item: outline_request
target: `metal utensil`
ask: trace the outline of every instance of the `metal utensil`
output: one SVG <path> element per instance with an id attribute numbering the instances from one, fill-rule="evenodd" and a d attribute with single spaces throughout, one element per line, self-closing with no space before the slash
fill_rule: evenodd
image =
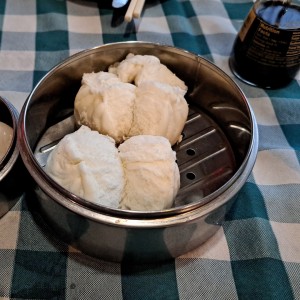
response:
<path id="1" fill-rule="evenodd" d="M 115 8 L 120 8 L 124 6 L 128 3 L 128 0 L 113 0 L 112 3 L 112 7 Z"/>

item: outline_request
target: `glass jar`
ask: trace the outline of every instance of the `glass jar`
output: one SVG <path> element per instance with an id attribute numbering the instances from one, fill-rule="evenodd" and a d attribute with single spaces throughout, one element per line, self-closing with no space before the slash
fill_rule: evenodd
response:
<path id="1" fill-rule="evenodd" d="M 237 77 L 248 84 L 264 88 L 279 88 L 284 86 L 291 82 L 299 70 L 300 64 L 300 0 L 292 1 L 277 0 L 273 1 L 269 0 L 258 0 L 254 4 L 236 38 L 229 61 L 230 68 Z"/>

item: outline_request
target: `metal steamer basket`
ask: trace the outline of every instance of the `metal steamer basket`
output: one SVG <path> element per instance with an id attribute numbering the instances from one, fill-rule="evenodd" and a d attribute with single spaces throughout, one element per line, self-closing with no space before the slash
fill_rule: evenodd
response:
<path id="1" fill-rule="evenodd" d="M 20 114 L 18 139 L 22 158 L 28 170 L 35 182 L 32 194 L 27 197 L 30 208 L 37 220 L 50 231 L 71 245 L 92 256 L 114 261 L 149 262 L 166 260 L 183 254 L 202 244 L 218 230 L 226 214 L 252 170 L 256 158 L 258 146 L 258 134 L 256 121 L 250 105 L 243 93 L 230 77 L 209 61 L 197 55 L 174 47 L 144 42 L 124 42 L 105 45 L 83 51 L 70 57 L 49 71 L 30 94 Z M 189 115 L 182 134 L 183 140 L 173 148 L 177 153 L 177 162 L 180 170 L 181 186 L 172 208 L 161 211 L 126 211 L 93 204 L 67 191 L 48 177 L 43 168 L 48 154 L 58 141 L 66 134 L 76 130 L 73 117 L 74 100 L 81 83 L 83 73 L 106 71 L 109 65 L 124 59 L 128 53 L 157 56 L 162 62 L 187 84 L 188 92 L 186 96 L 189 106 Z"/>

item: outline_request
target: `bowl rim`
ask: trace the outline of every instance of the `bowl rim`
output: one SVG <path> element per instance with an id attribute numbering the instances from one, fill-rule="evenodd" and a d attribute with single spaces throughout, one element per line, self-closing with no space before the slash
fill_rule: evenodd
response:
<path id="1" fill-rule="evenodd" d="M 0 181 L 7 175 L 12 168 L 18 157 L 19 151 L 17 147 L 17 136 L 18 122 L 19 114 L 15 107 L 8 100 L 1 96 L 0 97 L 0 102 L 4 104 L 8 111 L 9 112 L 12 123 L 13 135 L 8 149 L 6 153 L 2 159 L 0 159 Z"/>
<path id="2" fill-rule="evenodd" d="M 22 108 L 19 119 L 18 128 L 18 140 L 21 156 L 26 167 L 41 189 L 51 198 L 68 209 L 78 214 L 94 220 L 116 225 L 136 226 L 136 221 L 144 227 L 163 226 L 170 226 L 175 223 L 193 220 L 194 218 L 208 214 L 213 210 L 225 204 L 232 197 L 237 193 L 248 177 L 254 165 L 258 149 L 258 131 L 255 116 L 251 107 L 244 93 L 233 79 L 221 69 L 209 60 L 195 53 L 173 46 L 157 43 L 138 41 L 127 41 L 125 42 L 109 43 L 86 49 L 78 52 L 68 57 L 49 70 L 39 81 L 29 95 Z M 207 196 L 209 200 L 203 204 L 193 203 L 178 207 L 157 211 L 133 211 L 116 209 L 92 203 L 71 193 L 63 188 L 48 176 L 39 165 L 35 158 L 27 140 L 25 118 L 32 97 L 41 84 L 63 66 L 83 57 L 95 52 L 108 50 L 112 47 L 119 47 L 123 49 L 125 45 L 144 47 L 150 48 L 157 47 L 167 51 L 190 57 L 192 59 L 204 62 L 211 68 L 220 72 L 228 82 L 231 85 L 238 91 L 248 110 L 251 123 L 251 138 L 246 156 L 241 164 L 230 179 L 218 189 Z"/>

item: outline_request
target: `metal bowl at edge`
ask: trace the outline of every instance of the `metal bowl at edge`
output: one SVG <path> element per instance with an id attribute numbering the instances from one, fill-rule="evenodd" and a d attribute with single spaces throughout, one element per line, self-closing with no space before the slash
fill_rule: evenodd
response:
<path id="1" fill-rule="evenodd" d="M 31 195 L 27 197 L 29 205 L 35 217 L 54 234 L 59 236 L 65 242 L 92 256 L 112 261 L 150 262 L 167 260 L 181 255 L 195 248 L 204 242 L 218 230 L 225 216 L 248 177 L 256 160 L 258 145 L 258 133 L 256 121 L 252 110 L 244 94 L 231 78 L 211 62 L 197 55 L 184 50 L 169 46 L 145 42 L 122 42 L 104 45 L 83 51 L 71 56 L 48 72 L 34 88 L 25 103 L 20 114 L 18 129 L 18 140 L 21 156 L 25 165 L 35 182 Z M 178 204 L 169 210 L 154 212 L 138 212 L 124 211 L 102 206 L 95 206 L 65 190 L 48 177 L 34 155 L 37 144 L 47 129 L 72 113 L 75 96 L 80 86 L 83 73 L 107 70 L 108 66 L 125 58 L 128 53 L 155 55 L 188 85 L 187 99 L 190 109 L 188 124 L 198 120 L 192 129 L 200 132 L 201 122 L 207 121 L 207 125 L 196 137 L 201 133 L 201 139 L 193 138 L 195 144 L 194 153 L 198 153 L 197 164 L 184 161 L 180 167 L 182 183 L 188 178 L 188 174 L 195 174 L 200 177 L 197 183 L 189 183 L 182 187 Z M 218 132 L 219 142 L 215 144 L 214 155 L 200 153 L 203 146 L 205 150 L 207 132 Z M 178 155 L 191 155 L 191 149 L 186 148 L 192 139 L 192 134 L 175 149 Z M 196 165 L 201 167 L 186 174 L 183 169 L 187 164 L 189 169 Z M 215 165 L 219 166 L 208 173 L 208 169 Z M 209 144 L 213 144 L 216 139 L 212 138 Z"/>
<path id="2" fill-rule="evenodd" d="M 18 112 L 14 106 L 10 102 L 4 98 L 0 97 L 0 121 L 10 126 L 13 130 L 13 136 L 8 150 L 5 155 L 0 161 L 0 218 L 6 214 L 16 203 L 19 199 L 23 192 L 23 184 L 24 180 L 21 180 L 22 175 L 24 179 L 23 170 L 24 171 L 22 162 L 17 145 L 17 136 Z"/>

